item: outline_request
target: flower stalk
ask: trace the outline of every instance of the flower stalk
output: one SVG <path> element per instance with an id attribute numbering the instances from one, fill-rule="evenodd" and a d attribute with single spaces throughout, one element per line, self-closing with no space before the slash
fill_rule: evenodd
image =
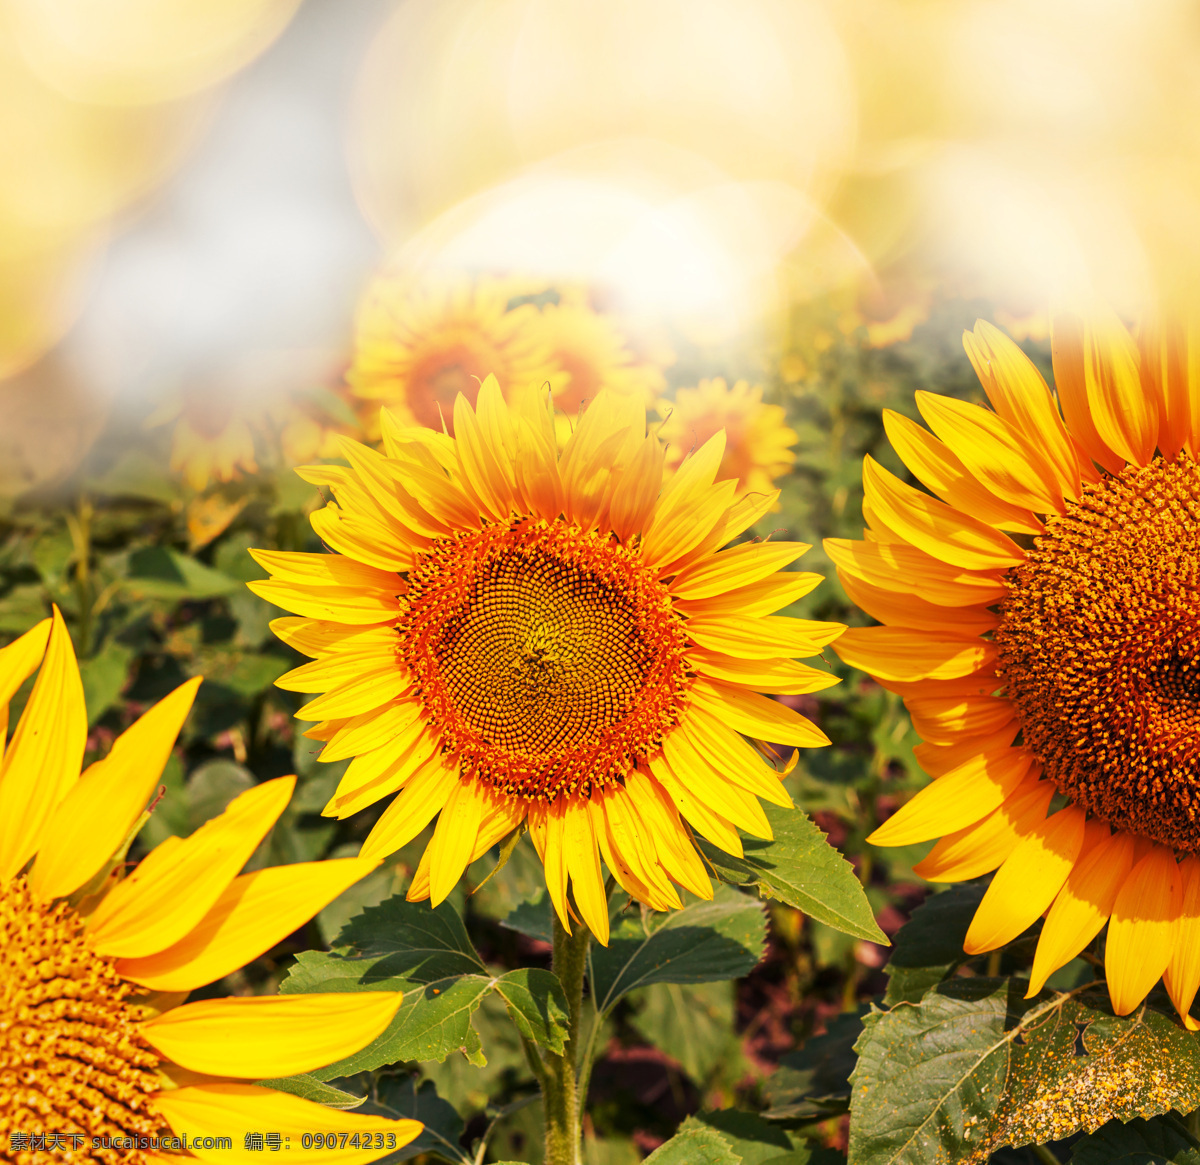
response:
<path id="1" fill-rule="evenodd" d="M 580 924 L 569 935 L 556 914 L 553 920 L 553 945 L 552 968 L 562 984 L 568 1003 L 569 1033 L 562 1056 L 547 1052 L 544 1056 L 544 1073 L 542 1081 L 545 1121 L 545 1165 L 580 1165 L 581 1159 L 579 1072 L 587 1067 L 581 1063 L 579 1055 L 583 1001 L 583 985 L 591 936 L 587 927 Z"/>

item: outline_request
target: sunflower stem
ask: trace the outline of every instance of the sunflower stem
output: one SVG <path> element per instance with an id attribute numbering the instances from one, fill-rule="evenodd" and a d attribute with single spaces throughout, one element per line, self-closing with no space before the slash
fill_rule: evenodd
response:
<path id="1" fill-rule="evenodd" d="M 573 934 L 568 934 L 556 914 L 553 921 L 553 970 L 560 980 L 567 999 L 569 1019 L 568 1036 L 563 1056 L 547 1052 L 544 1056 L 545 1075 L 542 1083 L 545 1120 L 545 1165 L 580 1165 L 581 1153 L 577 1076 L 583 1006 L 583 984 L 591 935 L 586 926 L 578 923 Z"/>

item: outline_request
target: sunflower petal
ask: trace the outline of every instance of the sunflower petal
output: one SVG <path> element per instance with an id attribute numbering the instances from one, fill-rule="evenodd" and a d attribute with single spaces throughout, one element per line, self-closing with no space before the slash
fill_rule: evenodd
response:
<path id="1" fill-rule="evenodd" d="M 192 1155 L 203 1161 L 252 1165 L 261 1159 L 259 1153 L 245 1148 L 248 1133 L 268 1130 L 281 1133 L 290 1147 L 287 1158 L 292 1165 L 356 1165 L 374 1160 L 410 1143 L 420 1134 L 424 1126 L 416 1120 L 384 1118 L 329 1108 L 281 1091 L 250 1084 L 219 1083 L 164 1090 L 154 1094 L 152 1106 L 164 1116 L 175 1132 L 186 1137 Z M 341 1147 L 342 1133 L 370 1135 L 370 1142 L 378 1148 L 363 1148 Z M 209 1138 L 232 1139 L 233 1148 L 207 1150 L 199 1147 Z M 322 1134 L 322 1147 L 304 1150 L 302 1137 Z M 325 1148 L 325 1134 L 331 1134 L 335 1148 Z"/>
<path id="2" fill-rule="evenodd" d="M 378 860 L 345 858 L 267 868 L 235 878 L 204 917 L 183 939 L 161 952 L 142 958 L 122 958 L 115 965 L 121 977 L 159 992 L 190 991 L 214 982 L 258 957 L 299 928 L 347 888 L 378 867 Z"/>
<path id="3" fill-rule="evenodd" d="M 1158 420 L 1155 398 L 1142 390 L 1138 368 L 1138 352 L 1133 338 L 1115 315 L 1107 313 L 1089 321 L 1084 330 L 1084 374 L 1088 406 L 1097 433 L 1106 446 L 1126 462 L 1145 466 L 1152 457 L 1157 442 Z"/>
<path id="4" fill-rule="evenodd" d="M 438 906 L 455 886 L 472 857 L 484 810 L 484 802 L 481 783 L 473 778 L 460 778 L 452 787 L 441 810 L 432 840 L 429 845 L 431 901 L 434 907 Z"/>
<path id="5" fill-rule="evenodd" d="M 149 1044 L 177 1065 L 198 1073 L 256 1079 L 281 1077 L 307 1072 L 336 1062 L 365 1046 L 385 1030 L 402 1002 L 402 993 L 393 991 L 237 997 L 188 1003 L 169 1010 L 139 1027 Z"/>
<path id="6" fill-rule="evenodd" d="M 1171 960 L 1164 975 L 1164 981 L 1173 1003 L 1186 1027 L 1192 1031 L 1200 1030 L 1200 1023 L 1190 1015 L 1190 1009 L 1200 984 L 1200 860 L 1189 854 L 1180 864 L 1181 893 L 1180 908 Z"/>
<path id="7" fill-rule="evenodd" d="M 947 564 L 912 546 L 869 541 L 857 541 L 830 538 L 823 541 L 824 550 L 842 573 L 851 574 L 875 586 L 902 593 L 918 595 L 929 602 L 950 607 L 971 607 L 995 602 L 1007 596 L 1008 590 L 999 572 L 974 572 Z"/>
<path id="8" fill-rule="evenodd" d="M 1176 924 L 1182 902 L 1182 889 L 1179 868 L 1172 850 L 1155 844 L 1134 866 L 1118 893 L 1113 905 L 1105 951 L 1105 966 L 1112 1006 L 1117 1015 L 1126 1015 L 1139 1005 L 1169 965 L 1173 952 Z"/>
<path id="9" fill-rule="evenodd" d="M 849 628 L 837 641 L 834 649 L 842 660 L 873 676 L 904 682 L 961 678 L 981 671 L 994 665 L 997 650 L 992 643 L 976 638 L 962 638 L 912 631 L 904 627 Z"/>

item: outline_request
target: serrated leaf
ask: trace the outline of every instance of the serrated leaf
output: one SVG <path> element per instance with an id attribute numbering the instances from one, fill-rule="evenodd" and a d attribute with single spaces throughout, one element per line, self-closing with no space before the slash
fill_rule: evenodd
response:
<path id="1" fill-rule="evenodd" d="M 381 1159 L 377 1165 L 394 1165 L 425 1153 L 433 1154 L 439 1159 L 457 1164 L 467 1159 L 460 1147 L 460 1140 L 464 1131 L 463 1121 L 453 1106 L 438 1095 L 436 1087 L 432 1081 L 419 1081 L 415 1075 L 380 1074 L 373 1082 L 370 1095 L 361 1111 L 365 1114 L 380 1115 L 394 1119 L 407 1118 L 421 1121 L 426 1126 L 418 1138 L 401 1149 Z"/>
<path id="2" fill-rule="evenodd" d="M 1125 1019 L 1112 1015 L 1105 988 L 1091 986 L 1067 993 L 1044 992 L 1030 1001 L 1024 1001 L 1025 980 L 961 979 L 938 984 L 917 1005 L 905 1004 L 867 1016 L 853 1080 L 849 1155 L 852 1165 L 937 1165 L 985 1161 L 997 1148 L 1060 1140 L 1080 1130 L 1092 1132 L 1109 1120 L 1157 1116 L 1174 1108 L 1188 1112 L 1200 1107 L 1200 1044 L 1169 1016 L 1148 1005 Z"/>
<path id="3" fill-rule="evenodd" d="M 1143 1120 L 1138 1119 L 1125 1124 L 1113 1122 L 1075 1142 L 1072 1148 L 1071 1165 L 1200 1165 L 1200 1149 L 1195 1148 L 1181 1132 L 1162 1119 Z"/>
<path id="4" fill-rule="evenodd" d="M 505 1002 L 510 1016 L 522 1035 L 559 1055 L 563 1054 L 569 1033 L 569 1005 L 558 977 L 550 971 L 537 968 L 523 968 L 508 972 L 494 981 L 493 988 Z"/>
<path id="5" fill-rule="evenodd" d="M 679 1132 L 683 1133 L 695 1129 L 709 1129 L 720 1134 L 743 1165 L 764 1165 L 769 1160 L 794 1151 L 793 1141 L 783 1129 L 769 1123 L 755 1113 L 733 1109 L 703 1111 L 687 1118 L 680 1126 Z"/>
<path id="6" fill-rule="evenodd" d="M 930 895 L 913 913 L 909 920 L 896 934 L 894 948 L 885 970 L 890 978 L 884 1001 L 888 1006 L 903 1002 L 919 1002 L 923 995 L 938 982 L 946 978 L 968 958 L 963 948 L 966 933 L 986 889 L 986 883 L 962 883 Z"/>
<path id="7" fill-rule="evenodd" d="M 428 902 L 409 902 L 397 894 L 376 906 L 368 907 L 346 924 L 334 944 L 339 951 L 347 951 L 361 958 L 373 958 L 372 975 L 426 982 L 454 975 L 486 972 L 457 911 L 446 902 L 433 909 Z"/>
<path id="8" fill-rule="evenodd" d="M 346 1110 L 355 1109 L 362 1106 L 367 1097 L 343 1090 L 318 1080 L 309 1073 L 290 1077 L 260 1080 L 258 1084 L 337 1109 Z"/>
<path id="9" fill-rule="evenodd" d="M 553 941 L 553 929 L 549 896 L 543 893 L 537 900 L 520 904 L 501 921 L 501 925 L 552 945 Z"/>
<path id="10" fill-rule="evenodd" d="M 888 939 L 877 925 L 862 886 L 849 862 L 828 843 L 826 836 L 801 810 L 768 805 L 763 806 L 774 833 L 774 841 L 743 837 L 744 858 L 737 858 L 702 840 L 698 844 L 720 878 L 737 885 L 755 887 L 761 895 L 784 902 L 838 930 L 867 941 L 888 945 Z"/>
<path id="11" fill-rule="evenodd" d="M 607 1013 L 624 994 L 635 988 L 663 982 L 695 983 L 734 978 L 747 974 L 760 960 L 766 937 L 766 922 L 763 907 L 751 898 L 727 888 L 719 888 L 712 902 L 699 902 L 665 914 L 647 915 L 646 928 L 636 919 L 625 917 L 614 931 L 608 947 L 594 946 L 591 957 L 594 979 L 591 990 L 601 1013 Z"/>
<path id="12" fill-rule="evenodd" d="M 850 1075 L 856 1064 L 854 1046 L 864 1029 L 859 1014 L 847 1013 L 834 1018 L 823 1035 L 810 1037 L 800 1049 L 781 1058 L 780 1065 L 766 1083 L 766 1091 L 771 1107 L 763 1114 L 767 1119 L 783 1121 L 809 1121 L 823 1119 L 847 1111 L 850 1099 Z"/>
<path id="13" fill-rule="evenodd" d="M 694 1127 L 678 1133 L 648 1156 L 642 1165 L 740 1165 L 741 1160 L 724 1137 L 714 1130 L 707 1127 Z"/>
<path id="14" fill-rule="evenodd" d="M 486 1063 L 478 1036 L 471 1024 L 471 1017 L 491 987 L 491 979 L 480 975 L 464 975 L 415 986 L 405 991 L 403 1002 L 389 1026 L 380 1036 L 350 1057 L 313 1073 L 318 1079 L 326 1080 L 405 1061 L 442 1061 L 455 1052 L 462 1052 L 472 1063 Z M 321 990 L 380 990 L 381 984 L 361 980 L 350 983 L 327 980 Z M 280 987 L 285 992 L 291 976 Z"/>

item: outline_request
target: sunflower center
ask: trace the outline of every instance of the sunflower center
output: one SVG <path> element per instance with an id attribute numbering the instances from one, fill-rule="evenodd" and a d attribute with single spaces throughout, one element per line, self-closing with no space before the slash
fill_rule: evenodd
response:
<path id="1" fill-rule="evenodd" d="M 1185 851 L 1200 850 L 1200 524 L 1200 468 L 1185 452 L 1170 463 L 1160 458 L 1089 485 L 1063 515 L 1050 518 L 1033 554 L 1009 574 L 1010 595 L 1002 605 L 1002 623 L 996 634 L 999 671 L 1017 708 L 1025 740 L 1059 790 L 1109 823 Z"/>
<path id="2" fill-rule="evenodd" d="M 0 1159 L 7 1159 L 12 1133 L 41 1137 L 58 1136 L 58 1148 L 72 1152 L 71 1160 L 138 1163 L 147 1159 L 139 1149 L 94 1147 L 92 1139 L 171 1136 L 169 1127 L 150 1107 L 150 1097 L 158 1090 L 157 1057 L 140 1036 L 135 1025 L 141 1010 L 125 1001 L 134 988 L 115 973 L 111 961 L 98 956 L 85 944 L 81 919 L 66 903 L 44 908 L 30 893 L 23 877 L 18 877 L 0 891 Z M 35 1151 L 28 1159 L 43 1159 Z"/>
<path id="3" fill-rule="evenodd" d="M 468 342 L 458 341 L 448 343 L 416 362 L 409 376 L 406 403 L 419 425 L 441 431 L 444 424 L 453 435 L 453 411 L 455 401 L 460 392 L 474 405 L 480 382 L 490 371 L 495 357 Z"/>
<path id="4" fill-rule="evenodd" d="M 408 606 L 400 621 L 402 652 L 446 751 L 459 753 L 461 766 L 498 788 L 526 798 L 552 798 L 561 792 L 583 792 L 616 780 L 657 749 L 665 732 L 677 721 L 688 682 L 683 627 L 666 592 L 634 553 L 615 541 L 562 523 L 523 519 L 443 539 L 426 552 L 409 577 Z"/>

